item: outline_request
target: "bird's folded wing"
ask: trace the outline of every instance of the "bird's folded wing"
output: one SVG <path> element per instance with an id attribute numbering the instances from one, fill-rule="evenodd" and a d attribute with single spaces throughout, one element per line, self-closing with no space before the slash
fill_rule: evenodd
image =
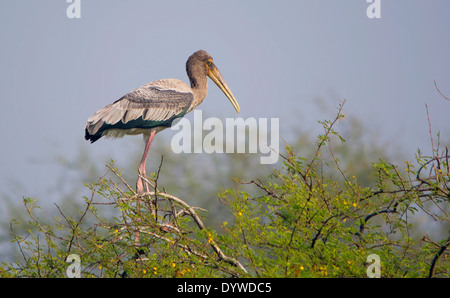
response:
<path id="1" fill-rule="evenodd" d="M 106 106 L 98 111 L 88 119 L 86 130 L 91 135 L 96 135 L 107 129 L 125 129 L 140 128 L 147 129 L 159 126 L 170 126 L 170 124 L 175 118 L 184 116 L 193 100 L 193 93 L 184 87 L 178 90 L 173 86 L 164 86 L 150 83 L 132 91 L 121 98 L 112 104 Z"/>

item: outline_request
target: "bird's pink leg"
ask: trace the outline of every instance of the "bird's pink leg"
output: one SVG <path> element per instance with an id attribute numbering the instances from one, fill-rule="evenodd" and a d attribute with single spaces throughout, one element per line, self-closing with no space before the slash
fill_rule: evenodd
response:
<path id="1" fill-rule="evenodd" d="M 143 194 L 144 192 L 144 186 L 142 177 L 146 178 L 146 163 L 149 152 L 154 136 L 156 132 L 157 131 L 153 130 L 150 135 L 146 143 L 143 155 L 138 169 L 139 177 L 138 177 L 136 189 L 138 194 Z M 147 192 L 149 191 L 147 182 L 145 185 L 146 191 Z"/>
<path id="2" fill-rule="evenodd" d="M 156 131 L 152 131 L 146 143 L 143 155 L 141 161 L 139 165 L 138 172 L 139 176 L 136 185 L 136 190 L 137 194 L 142 195 L 144 192 L 144 187 L 143 180 L 141 177 L 147 178 L 146 173 L 146 163 L 150 148 Z M 135 240 L 135 245 L 139 246 L 139 231 L 136 231 Z M 137 208 L 139 214 L 140 212 L 140 198 L 138 198 L 137 204 Z M 145 185 L 146 192 L 149 192 L 148 184 L 146 182 Z M 154 213 L 153 206 L 150 206 L 151 211 L 152 215 Z M 136 221 L 140 221 L 139 217 Z"/>

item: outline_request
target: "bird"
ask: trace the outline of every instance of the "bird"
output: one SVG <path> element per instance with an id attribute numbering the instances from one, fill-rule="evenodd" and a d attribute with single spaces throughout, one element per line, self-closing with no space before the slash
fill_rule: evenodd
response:
<path id="1" fill-rule="evenodd" d="M 102 108 L 93 114 L 88 120 L 85 129 L 85 139 L 93 143 L 103 137 L 122 137 L 126 135 L 143 135 L 145 144 L 144 151 L 138 169 L 138 179 L 136 183 L 136 191 L 139 195 L 144 193 L 143 178 L 146 178 L 146 164 L 150 148 L 155 134 L 171 126 L 175 119 L 182 117 L 199 106 L 206 98 L 208 89 L 207 76 L 218 86 L 229 100 L 238 114 L 240 110 L 239 105 L 215 64 L 210 54 L 202 49 L 193 53 L 186 62 L 186 72 L 191 86 L 178 79 L 162 79 L 148 83 L 126 94 L 114 102 Z M 147 183 L 145 185 L 145 191 L 149 191 Z"/>

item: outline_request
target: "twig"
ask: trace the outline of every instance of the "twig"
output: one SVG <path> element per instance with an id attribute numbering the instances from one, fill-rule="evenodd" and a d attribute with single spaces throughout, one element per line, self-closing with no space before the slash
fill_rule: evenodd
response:
<path id="1" fill-rule="evenodd" d="M 54 203 L 54 204 L 58 210 L 61 215 L 62 215 L 66 222 L 72 230 L 71 240 L 70 238 L 69 242 L 68 247 L 68 252 L 70 252 L 73 242 L 75 238 L 75 231 L 76 227 L 73 226 L 56 203 Z"/>
<path id="2" fill-rule="evenodd" d="M 129 190 L 135 195 L 136 193 L 135 191 L 123 178 L 112 166 L 108 165 L 105 166 L 107 167 L 121 180 L 124 185 L 126 185 Z"/>
<path id="3" fill-rule="evenodd" d="M 133 196 L 136 196 L 137 194 L 135 191 L 116 170 L 111 166 L 110 165 L 106 165 L 122 182 L 133 194 Z M 139 242 L 139 232 L 137 232 L 135 236 L 135 244 L 137 245 Z M 138 201 L 137 204 L 137 210 L 139 214 L 140 212 L 140 201 Z M 126 217 L 123 210 L 122 213 L 123 215 L 124 221 Z M 139 217 L 138 219 L 137 217 L 136 221 L 140 221 Z M 123 193 L 122 191 L 119 192 Z M 119 188 L 117 187 L 116 187 L 117 189 Z"/>
<path id="4" fill-rule="evenodd" d="M 429 115 L 428 107 L 427 104 L 425 104 L 427 113 L 427 118 L 429 126 L 429 132 L 431 141 L 433 157 L 436 158 L 436 154 L 435 154 L 438 149 L 435 149 L 434 144 L 432 132 L 431 121 Z"/>
<path id="5" fill-rule="evenodd" d="M 325 143 L 325 139 L 328 139 L 333 127 L 342 116 L 341 112 L 345 104 L 345 100 L 340 104 L 336 118 L 333 121 L 328 127 L 325 132 L 324 139 L 324 141 L 320 142 L 320 143 L 316 151 L 314 156 L 311 161 L 309 165 L 307 166 L 306 171 L 304 175 L 306 178 L 308 175 L 308 173 L 312 167 L 313 164 L 317 158 L 319 154 L 320 150 Z"/>
<path id="6" fill-rule="evenodd" d="M 417 172 L 416 176 L 416 180 L 422 182 L 420 183 L 425 184 L 429 186 L 433 189 L 437 191 L 439 191 L 446 196 L 450 196 L 450 194 L 448 193 L 438 185 L 439 184 L 434 185 L 428 181 L 421 178 L 421 171 L 429 164 L 436 161 L 438 162 L 442 159 L 448 159 L 448 156 L 443 156 L 439 157 L 435 157 L 422 165 L 421 166 Z"/>
<path id="7" fill-rule="evenodd" d="M 434 79 L 434 83 L 435 87 L 441 96 L 445 99 L 450 101 L 450 98 L 448 98 L 445 96 L 444 95 L 440 90 L 437 85 L 436 81 Z"/>
<path id="8" fill-rule="evenodd" d="M 403 188 L 403 190 L 406 194 L 407 190 L 407 189 L 404 182 L 402 177 L 398 171 L 396 166 L 392 163 L 389 163 L 396 173 L 398 178 L 399 178 Z"/>
<path id="9" fill-rule="evenodd" d="M 158 207 L 157 203 L 158 199 L 157 195 L 158 191 L 157 187 L 158 183 L 158 181 L 163 162 L 163 155 L 161 155 L 161 159 L 160 163 L 155 180 L 154 189 L 154 194 L 155 192 L 154 199 L 154 200 L 149 203 L 155 208 L 151 208 L 151 210 L 154 210 L 155 221 L 157 221 L 157 216 L 156 216 L 158 212 Z"/>
<path id="10" fill-rule="evenodd" d="M 362 221 L 360 225 L 360 229 L 359 233 L 362 234 L 363 234 L 365 229 L 365 224 L 366 226 L 368 219 L 369 221 L 372 217 L 385 213 L 396 213 L 397 211 L 398 201 L 394 206 L 394 208 L 392 209 L 387 209 L 376 211 L 366 216 Z"/>
<path id="11" fill-rule="evenodd" d="M 332 148 L 331 143 L 331 139 L 328 139 L 328 144 L 329 150 L 331 154 L 333 160 L 338 170 L 341 174 L 345 181 L 347 185 L 350 185 L 350 183 L 342 170 L 339 165 L 338 161 L 335 157 Z M 352 188 L 351 188 L 354 194 L 356 195 L 356 191 Z"/>
<path id="12" fill-rule="evenodd" d="M 434 257 L 431 263 L 428 278 L 432 278 L 434 270 L 435 267 L 437 262 L 441 256 L 450 245 L 450 237 L 449 237 L 444 245 L 440 246 L 440 248 L 439 250 Z"/>
<path id="13" fill-rule="evenodd" d="M 49 232 L 40 224 L 38 219 L 36 218 L 32 212 L 31 208 L 28 206 L 26 201 L 24 199 L 24 205 L 26 209 L 28 214 L 30 217 L 35 223 L 41 232 L 49 239 L 51 239 L 51 237 L 54 237 L 60 240 L 65 240 L 65 239 L 61 237 Z"/>
<path id="14" fill-rule="evenodd" d="M 22 256 L 24 259 L 25 263 L 27 263 L 27 259 L 23 250 L 18 239 L 18 237 L 14 231 L 12 226 L 12 222 L 10 222 L 10 230 L 12 235 L 16 242 L 18 246 Z"/>
<path id="15" fill-rule="evenodd" d="M 263 190 L 270 196 L 277 199 L 283 199 L 279 195 L 274 192 L 266 187 L 262 181 L 258 178 L 255 180 L 251 180 L 250 182 L 242 181 L 238 181 L 239 184 L 254 184 L 259 188 Z M 284 200 L 285 202 L 285 199 Z"/>
<path id="16" fill-rule="evenodd" d="M 188 254 L 192 254 L 191 253 L 205 260 L 209 259 L 208 258 L 207 256 L 200 253 L 194 250 L 193 250 L 188 246 L 177 243 L 170 239 L 157 234 L 152 232 L 150 232 L 144 229 L 139 229 L 140 232 L 145 233 L 152 236 L 153 237 L 160 239 L 177 246 L 181 248 L 187 252 Z"/>

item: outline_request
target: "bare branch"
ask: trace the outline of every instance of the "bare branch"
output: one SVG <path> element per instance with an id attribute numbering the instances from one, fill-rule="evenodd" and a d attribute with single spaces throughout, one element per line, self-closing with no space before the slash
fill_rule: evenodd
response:
<path id="1" fill-rule="evenodd" d="M 436 81 L 434 79 L 434 83 L 435 87 L 441 96 L 445 99 L 450 101 L 450 98 L 449 98 L 445 96 L 444 95 L 440 90 L 437 85 Z"/>
<path id="2" fill-rule="evenodd" d="M 439 250 L 434 257 L 431 263 L 429 273 L 428 278 L 432 278 L 436 264 L 439 259 L 445 251 L 450 245 L 450 237 L 449 237 L 444 245 L 440 246 L 440 248 Z"/>

